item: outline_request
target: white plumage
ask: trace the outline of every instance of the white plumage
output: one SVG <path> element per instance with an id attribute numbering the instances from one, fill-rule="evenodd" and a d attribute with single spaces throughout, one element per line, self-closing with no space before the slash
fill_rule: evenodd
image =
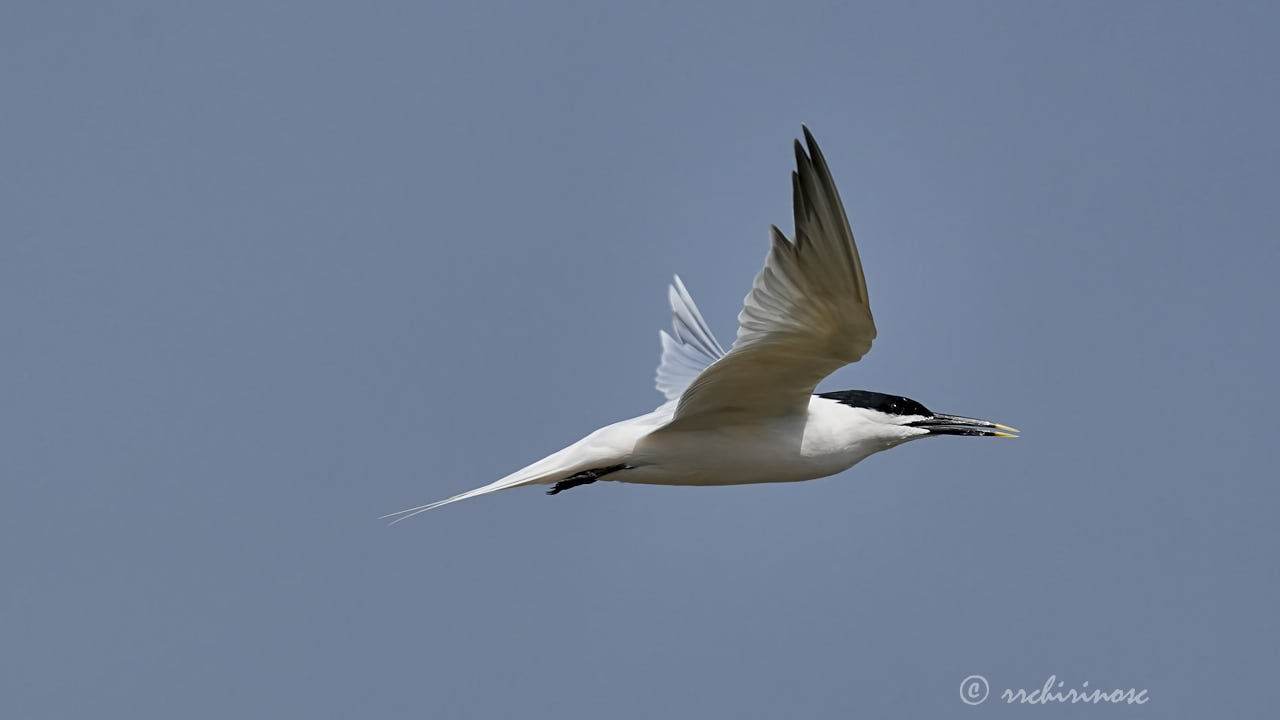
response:
<path id="1" fill-rule="evenodd" d="M 490 484 L 437 502 L 386 515 L 396 522 L 446 504 L 517 486 L 556 483 L 551 493 L 600 479 L 646 484 L 713 485 L 800 481 L 839 473 L 872 454 L 916 438 L 936 434 L 1006 436 L 1014 429 L 988 421 L 934 413 L 908 398 L 861 391 L 813 395 L 816 385 L 834 370 L 860 359 L 870 348 L 876 333 L 861 263 L 847 218 L 827 165 L 808 128 L 803 129 L 807 149 L 795 142 L 797 169 L 792 175 L 795 239 L 790 241 L 776 226 L 771 228 L 769 252 L 745 299 L 734 344 L 728 352 L 719 344 L 678 275 L 667 292 L 673 316 L 673 333 L 660 332 L 662 350 L 655 386 L 669 400 L 652 412 L 600 428 L 570 446 Z"/>

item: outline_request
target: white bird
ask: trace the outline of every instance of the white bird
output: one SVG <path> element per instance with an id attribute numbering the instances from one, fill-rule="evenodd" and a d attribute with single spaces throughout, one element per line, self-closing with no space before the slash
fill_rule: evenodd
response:
<path id="1" fill-rule="evenodd" d="M 678 275 L 667 292 L 673 315 L 673 335 L 660 330 L 662 353 L 655 384 L 668 401 L 650 413 L 600 428 L 564 449 L 492 483 L 446 499 L 383 516 L 396 522 L 450 503 L 514 487 L 553 483 L 548 495 L 602 479 L 645 484 L 709 486 L 809 480 L 841 472 L 873 454 L 919 438 L 942 435 L 1015 437 L 1016 429 L 985 420 L 937 413 L 906 397 L 856 390 L 813 394 L 819 381 L 867 353 L 876 335 L 862 266 L 847 218 L 825 160 L 807 126 L 802 129 L 808 150 L 795 141 L 796 171 L 792 173 L 795 236 L 792 241 L 773 225 L 770 249 L 739 314 L 737 339 L 727 353 L 715 338 Z"/>

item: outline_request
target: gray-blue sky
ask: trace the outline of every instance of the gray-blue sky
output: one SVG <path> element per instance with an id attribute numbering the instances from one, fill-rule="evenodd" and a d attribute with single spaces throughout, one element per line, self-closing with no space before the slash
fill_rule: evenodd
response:
<path id="1" fill-rule="evenodd" d="M 0 457 L 0 709 L 5 717 L 642 717 L 1081 716 L 1090 710 L 961 705 L 959 681 L 979 672 L 996 688 L 1041 686 L 1046 678 L 1150 689 L 1151 703 L 1125 716 L 1250 717 L 1275 711 L 1267 688 L 1279 670 L 1278 494 L 1272 452 L 1280 168 L 1277 12 L 1265 3 L 603 4 L 226 3 L 184 6 L 164 2 L 66 5 L 9 2 L 0 12 L 0 326 L 4 333 Z M 765 249 L 768 222 L 789 228 L 791 141 L 807 121 L 833 166 L 860 244 L 881 336 L 869 357 L 823 384 L 905 393 L 938 410 L 996 418 L 1026 431 L 1018 442 L 942 439 L 895 449 L 835 478 L 804 484 L 703 490 L 598 484 L 549 499 L 531 488 L 463 503 L 387 530 L 376 516 L 491 481 L 600 425 L 650 409 L 667 278 L 679 271 L 723 341 Z"/>

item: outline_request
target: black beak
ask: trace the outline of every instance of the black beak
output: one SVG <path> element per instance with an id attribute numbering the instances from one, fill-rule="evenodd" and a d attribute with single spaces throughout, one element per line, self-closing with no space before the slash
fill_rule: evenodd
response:
<path id="1" fill-rule="evenodd" d="M 929 418 L 909 423 L 909 426 L 927 429 L 931 434 L 948 435 L 1002 437 L 1017 437 L 1018 430 L 1008 426 L 986 420 L 936 413 Z"/>

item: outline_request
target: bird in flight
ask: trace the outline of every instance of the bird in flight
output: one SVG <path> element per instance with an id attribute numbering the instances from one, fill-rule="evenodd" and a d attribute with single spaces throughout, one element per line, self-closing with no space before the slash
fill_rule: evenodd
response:
<path id="1" fill-rule="evenodd" d="M 817 383 L 840 367 L 857 361 L 868 352 L 876 333 L 861 262 L 846 214 L 826 162 L 808 127 L 802 127 L 805 145 L 795 141 L 796 170 L 792 173 L 794 238 L 789 240 L 775 225 L 770 230 L 770 249 L 739 314 L 736 340 L 727 352 L 716 339 L 678 275 L 667 292 L 673 315 L 673 333 L 660 332 L 662 350 L 655 386 L 668 400 L 652 412 L 600 428 L 564 449 L 492 483 L 443 500 L 385 515 L 394 523 L 453 502 L 525 485 L 551 484 L 548 495 L 601 480 L 646 484 L 707 486 L 807 480 L 840 473 L 873 454 L 919 438 L 945 435 L 1015 437 L 1016 429 L 986 420 L 933 412 L 914 399 L 857 389 L 815 394 Z"/>

